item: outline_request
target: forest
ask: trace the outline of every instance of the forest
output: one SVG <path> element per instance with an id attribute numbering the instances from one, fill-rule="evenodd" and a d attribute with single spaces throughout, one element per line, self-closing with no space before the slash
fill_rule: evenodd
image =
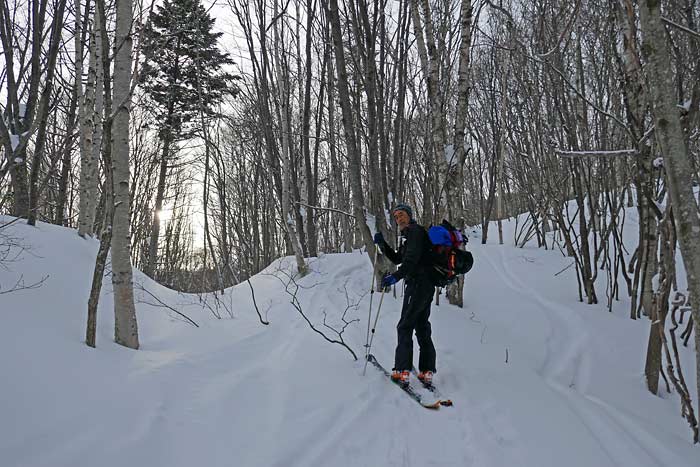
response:
<path id="1" fill-rule="evenodd" d="M 645 356 L 644 379 L 650 393 L 674 392 L 697 443 L 700 378 L 684 377 L 678 351 L 694 346 L 695 376 L 700 373 L 700 3 L 696 0 L 232 0 L 213 2 L 198 0 L 2 0 L 0 6 L 0 215 L 0 267 L 11 259 L 3 230 L 13 223 L 48 223 L 75 229 L 76 235 L 100 240 L 92 277 L 81 278 L 92 287 L 87 309 L 86 344 L 94 346 L 96 314 L 104 275 L 109 273 L 114 289 L 115 342 L 136 349 L 140 345 L 134 300 L 133 267 L 174 291 L 215 295 L 254 276 L 280 257 L 291 256 L 300 278 L 308 272 L 308 260 L 323 254 L 363 251 L 369 263 L 375 260 L 374 232 L 380 232 L 395 247 L 399 235 L 389 213 L 397 203 L 411 204 L 421 225 L 439 224 L 444 218 L 485 244 L 489 238 L 520 247 L 532 241 L 569 259 L 578 292 L 571 300 L 613 309 L 621 298 L 630 299 L 629 319 L 648 321 L 649 343 L 638 352 Z M 464 277 L 441 295 L 452 305 L 464 305 Z M 380 254 L 375 271 L 377 280 L 395 267 Z M 508 239 L 501 228 L 504 222 L 519 222 Z M 623 232 L 635 232 L 635 244 L 624 242 Z M 628 209 L 636 210 L 638 223 L 627 220 Z M 14 284 L 0 284 L 3 293 L 11 292 Z"/>

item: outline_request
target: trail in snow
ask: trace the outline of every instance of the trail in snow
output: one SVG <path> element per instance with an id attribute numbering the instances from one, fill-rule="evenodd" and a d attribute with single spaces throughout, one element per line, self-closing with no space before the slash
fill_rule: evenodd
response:
<path id="1" fill-rule="evenodd" d="M 552 275 L 562 269 L 563 259 L 551 252 L 492 245 L 472 245 L 477 263 L 465 282 L 465 309 L 448 306 L 444 297 L 430 316 L 439 361 L 436 381 L 442 393 L 454 400 L 455 406 L 430 412 L 418 406 L 370 366 L 362 377 L 363 361 L 354 361 L 343 347 L 328 343 L 311 330 L 291 305 L 282 280 L 292 261 L 282 260 L 252 279 L 258 301 L 272 325 L 259 325 L 246 283 L 227 291 L 224 299 L 233 304 L 233 318 L 217 319 L 193 297 L 172 293 L 137 273 L 144 287 L 195 319 L 201 327 L 195 328 L 173 318 L 166 308 L 138 304 L 142 350 L 129 351 L 112 343 L 111 287 L 107 279 L 99 314 L 98 349 L 89 349 L 81 342 L 95 242 L 81 240 L 72 231 L 42 224 L 37 229 L 18 225 L 12 227 L 34 250 L 0 274 L 3 284 L 24 273 L 26 280 L 48 274 L 47 283 L 39 289 L 0 296 L 4 324 L 0 329 L 0 371 L 6 383 L 0 403 L 0 463 L 4 466 L 187 466 L 473 466 L 477 467 L 524 466 L 695 466 L 697 455 L 671 396 L 665 401 L 647 394 L 639 377 L 639 359 L 647 328 L 596 308 L 577 304 L 571 278 Z M 298 297 L 305 313 L 319 328 L 342 325 L 342 313 L 351 322 L 342 337 L 360 357 L 364 352 L 371 266 L 365 254 L 325 255 L 311 262 L 312 273 L 299 281 Z M 391 366 L 402 298 L 400 291 L 385 296 L 372 350 L 381 363 Z"/>

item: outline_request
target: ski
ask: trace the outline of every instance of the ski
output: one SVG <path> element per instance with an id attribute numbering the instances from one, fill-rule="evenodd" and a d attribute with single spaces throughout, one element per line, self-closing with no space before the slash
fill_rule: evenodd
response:
<path id="1" fill-rule="evenodd" d="M 440 405 L 445 406 L 453 406 L 453 403 L 451 399 L 445 399 L 435 385 L 431 383 L 425 383 L 418 378 L 418 373 L 417 369 L 413 366 L 412 371 L 416 378 L 420 381 L 424 388 L 431 392 L 440 403 Z"/>
<path id="2" fill-rule="evenodd" d="M 372 363 L 374 367 L 384 374 L 391 382 L 399 387 L 414 400 L 420 404 L 423 407 L 431 409 L 438 409 L 442 404 L 439 399 L 429 399 L 419 393 L 416 388 L 410 385 L 410 383 L 405 385 L 392 380 L 390 372 L 385 369 L 376 359 L 371 353 L 367 357 L 368 361 Z"/>

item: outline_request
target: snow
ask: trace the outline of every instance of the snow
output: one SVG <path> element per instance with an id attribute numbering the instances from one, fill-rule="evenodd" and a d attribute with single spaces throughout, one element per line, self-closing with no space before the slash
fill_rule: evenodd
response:
<path id="1" fill-rule="evenodd" d="M 106 278 L 98 315 L 97 349 L 84 345 L 86 305 L 98 242 L 78 237 L 76 231 L 41 223 L 34 228 L 17 222 L 0 230 L 0 244 L 8 234 L 28 247 L 15 261 L 0 267 L 0 285 L 14 284 L 21 275 L 28 284 L 49 276 L 39 288 L 0 295 L 0 372 L 3 382 L 0 400 L 0 464 L 7 467 L 114 466 L 410 466 L 653 466 L 696 467 L 698 455 L 675 394 L 651 395 L 645 389 L 643 368 L 649 321 L 627 319 L 629 301 L 617 303 L 612 314 L 602 306 L 578 304 L 574 268 L 554 276 L 571 262 L 557 252 L 528 247 L 520 248 L 470 242 L 476 264 L 465 280 L 465 309 L 433 304 L 431 320 L 438 357 L 437 385 L 456 405 L 431 412 L 419 406 L 370 366 L 362 377 L 363 361 L 354 361 L 348 351 L 314 333 L 292 305 L 283 283 L 294 268 L 294 258 L 281 259 L 251 279 L 260 311 L 272 324 L 260 325 L 247 283 L 228 289 L 220 301 L 233 312 L 218 320 L 195 296 L 169 291 L 135 270 L 136 293 L 141 349 L 136 351 L 113 344 L 112 282 Z M 366 336 L 371 265 L 365 253 L 321 255 L 309 262 L 312 272 L 299 281 L 298 300 L 310 320 L 327 333 L 322 320 L 339 329 L 343 312 L 351 323 L 341 337 L 361 357 Z M 402 293 L 397 296 L 385 294 L 372 352 L 384 366 L 391 367 Z M 680 348 L 688 387 L 695 387 L 692 349 Z M 142 288 L 196 321 L 197 329 L 155 302 Z M 505 238 L 513 238 L 513 221 L 504 223 Z M 631 226 L 624 232 L 633 239 L 636 230 Z"/>
<path id="2" fill-rule="evenodd" d="M 19 145 L 20 139 L 20 135 L 10 134 L 10 140 L 12 151 L 15 151 L 16 149 Z"/>
<path id="3" fill-rule="evenodd" d="M 365 221 L 370 231 L 372 237 L 373 236 L 374 236 L 377 231 L 377 227 L 376 216 L 370 213 L 368 209 L 364 209 L 365 217 Z"/>
<path id="4" fill-rule="evenodd" d="M 444 154 L 445 160 L 449 168 L 454 167 L 459 165 L 459 161 L 456 157 L 456 152 L 453 144 L 448 144 L 444 146 Z M 466 150 L 466 144 L 465 147 Z"/>

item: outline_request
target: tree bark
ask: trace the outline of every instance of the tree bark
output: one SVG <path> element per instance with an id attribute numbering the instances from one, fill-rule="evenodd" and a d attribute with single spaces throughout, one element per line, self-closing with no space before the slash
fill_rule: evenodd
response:
<path id="1" fill-rule="evenodd" d="M 353 121 L 352 109 L 350 99 L 347 69 L 345 59 L 337 0 L 330 0 L 326 7 L 332 33 L 336 65 L 338 72 L 338 93 L 341 106 L 349 166 L 350 182 L 352 191 L 353 211 L 357 225 L 368 254 L 368 260 L 372 261 L 375 249 L 372 236 L 365 217 L 365 204 L 362 185 L 361 164 Z"/>
<path id="2" fill-rule="evenodd" d="M 47 135 L 48 114 L 52 97 L 55 70 L 61 41 L 66 0 L 61 0 L 58 4 L 52 20 L 51 37 L 49 45 L 47 69 L 44 88 L 40 99 L 36 116 L 39 120 L 32 164 L 30 175 L 29 193 L 27 217 L 29 225 L 35 225 L 37 218 L 41 188 L 38 182 L 43 161 Z"/>
<path id="3" fill-rule="evenodd" d="M 678 238 L 682 256 L 686 271 L 694 325 L 696 358 L 696 375 L 700 375 L 700 217 L 698 217 L 698 206 L 693 193 L 692 174 L 691 166 L 673 88 L 672 67 L 669 58 L 671 54 L 668 48 L 658 0 L 643 0 L 640 4 L 640 18 L 643 40 L 643 52 L 648 61 L 648 79 L 656 128 L 655 133 L 663 155 Z M 696 400 L 700 402 L 700 377 L 696 377 Z"/>
<path id="4" fill-rule="evenodd" d="M 166 187 L 168 164 L 171 141 L 171 131 L 168 129 L 162 141 L 163 146 L 159 166 L 159 175 L 151 227 L 151 232 L 149 241 L 148 260 L 147 266 L 144 272 L 150 276 L 155 278 L 158 267 L 158 247 L 160 235 L 160 213 L 162 210 Z"/>
<path id="5" fill-rule="evenodd" d="M 453 141 L 454 161 L 450 166 L 445 182 L 447 205 L 446 217 L 459 229 L 463 231 L 466 226 L 466 220 L 463 200 L 464 194 L 464 168 L 466 160 L 465 139 L 465 129 L 467 124 L 470 86 L 469 71 L 470 71 L 473 9 L 471 0 L 462 0 L 460 12 L 460 38 L 456 104 Z M 447 292 L 449 303 L 463 308 L 464 277 L 463 276 L 449 286 Z"/>
<path id="6" fill-rule="evenodd" d="M 112 137 L 113 170 L 114 216 L 112 244 L 112 280 L 114 292 L 115 342 L 133 349 L 139 349 L 138 329 L 134 304 L 130 241 L 130 208 L 129 127 L 131 100 L 132 25 L 133 17 L 131 0 L 116 0 L 116 22 L 114 74 L 114 109 Z"/>
<path id="7" fill-rule="evenodd" d="M 273 25 L 273 32 L 275 40 L 275 69 L 277 77 L 277 84 L 280 91 L 278 116 L 281 124 L 281 156 L 283 161 L 282 188 L 282 197 L 281 201 L 282 207 L 283 224 L 286 228 L 295 257 L 299 274 L 303 276 L 308 272 L 308 268 L 304 260 L 302 247 L 294 225 L 293 210 L 291 195 L 291 179 L 293 170 L 290 151 L 290 145 L 289 104 L 289 78 L 283 74 L 283 60 L 280 48 L 282 44 L 279 33 L 278 4 L 275 0 L 275 21 Z"/>
<path id="8" fill-rule="evenodd" d="M 312 31 L 314 11 L 314 0 L 307 0 L 305 51 L 306 56 L 305 65 L 304 90 L 304 99 L 302 119 L 302 148 L 304 163 L 304 171 L 306 182 L 306 199 L 310 205 L 315 206 L 317 202 L 316 199 L 316 181 L 312 169 L 310 145 L 311 94 L 312 72 Z M 314 257 L 318 256 L 316 225 L 314 221 L 314 210 L 306 207 L 306 233 L 308 253 L 310 257 Z"/>
<path id="9" fill-rule="evenodd" d="M 91 236 L 93 232 L 98 199 L 98 163 L 101 144 L 102 122 L 101 116 L 103 99 L 102 92 L 101 42 L 100 21 L 97 10 L 94 15 L 93 27 L 90 33 L 90 38 L 87 83 L 83 94 L 81 85 L 79 90 L 80 120 L 80 137 L 79 144 L 81 164 L 80 179 L 79 183 L 80 197 L 78 225 L 78 232 L 80 236 Z M 96 118 L 99 112 L 100 118 Z"/>
<path id="10" fill-rule="evenodd" d="M 336 142 L 335 137 L 336 133 L 335 114 L 335 85 L 334 87 L 335 76 L 333 70 L 332 60 L 330 60 L 330 50 L 328 50 L 328 56 L 326 62 L 327 66 L 328 86 L 328 130 L 329 150 L 331 162 L 331 171 L 333 178 L 333 183 L 337 206 L 341 210 L 346 211 L 348 207 L 347 199 L 344 193 L 344 186 L 342 174 L 342 167 L 339 162 L 337 155 Z M 340 215 L 341 234 L 343 241 L 343 250 L 348 253 L 352 252 L 353 242 L 352 232 L 348 216 Z M 328 40 L 330 45 L 330 36 Z"/>

